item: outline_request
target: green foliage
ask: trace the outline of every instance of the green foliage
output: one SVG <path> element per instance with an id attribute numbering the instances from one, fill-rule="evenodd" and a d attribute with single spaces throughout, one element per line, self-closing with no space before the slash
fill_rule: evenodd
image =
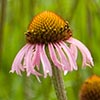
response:
<path id="1" fill-rule="evenodd" d="M 23 73 L 23 76 L 21 77 L 15 74 L 9 73 L 14 58 L 16 54 L 25 43 L 25 39 L 24 32 L 27 31 L 27 28 L 34 15 L 42 11 L 47 10 L 53 11 L 57 13 L 63 17 L 65 19 L 69 21 L 71 27 L 73 32 L 73 36 L 82 41 L 88 47 L 91 52 L 94 59 L 95 64 L 94 68 L 88 68 L 82 69 L 81 66 L 80 60 L 82 60 L 80 53 L 79 56 L 78 63 L 79 67 L 78 71 L 69 72 L 66 76 L 63 76 L 65 84 L 65 87 L 67 92 L 68 100 L 78 100 L 79 92 L 81 86 L 83 81 L 88 77 L 93 74 L 97 74 L 100 75 L 100 69 L 99 71 L 100 61 L 100 10 L 100 0 L 88 0 L 88 2 L 85 0 L 8 0 L 1 0 L 0 3 L 0 8 L 3 9 L 1 2 L 6 1 L 5 6 L 5 17 L 3 23 L 4 23 L 2 31 L 4 32 L 0 33 L 1 34 L 3 34 L 2 44 L 1 42 L 0 45 L 2 45 L 2 49 L 0 57 L 1 57 L 0 72 L 0 100 L 56 100 L 56 96 L 53 87 L 51 83 L 52 83 L 49 77 L 45 79 L 41 76 L 41 83 L 39 83 L 35 77 L 31 75 L 31 77 L 26 77 L 26 74 Z M 2 10 L 0 10 L 0 15 L 2 14 Z"/>

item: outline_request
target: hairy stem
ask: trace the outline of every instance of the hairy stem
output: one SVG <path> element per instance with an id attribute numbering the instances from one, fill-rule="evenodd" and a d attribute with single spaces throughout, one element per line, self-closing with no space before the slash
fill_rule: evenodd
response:
<path id="1" fill-rule="evenodd" d="M 64 83 L 62 78 L 61 71 L 55 66 L 52 67 L 53 74 L 52 78 L 54 87 L 56 92 L 57 98 L 59 100 L 67 100 L 66 93 L 64 86 Z"/>

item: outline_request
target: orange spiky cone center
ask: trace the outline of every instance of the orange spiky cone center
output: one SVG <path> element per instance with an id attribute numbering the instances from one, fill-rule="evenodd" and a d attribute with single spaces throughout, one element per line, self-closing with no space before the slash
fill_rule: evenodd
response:
<path id="1" fill-rule="evenodd" d="M 95 75 L 93 75 L 93 76 L 86 80 L 84 84 L 82 86 L 80 93 L 80 100 L 100 100 L 100 77 Z"/>
<path id="2" fill-rule="evenodd" d="M 28 42 L 33 44 L 34 43 L 44 43 L 57 42 L 59 41 L 68 39 L 71 35 L 72 36 L 71 30 L 70 30 L 68 22 L 64 21 L 61 17 L 52 12 L 48 11 L 45 11 L 41 13 L 34 17 L 32 21 L 29 25 L 28 29 L 26 33 L 26 38 Z"/>

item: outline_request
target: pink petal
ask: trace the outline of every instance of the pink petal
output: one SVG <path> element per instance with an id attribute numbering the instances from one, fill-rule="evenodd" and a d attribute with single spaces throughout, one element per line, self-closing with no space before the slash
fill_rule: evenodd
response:
<path id="1" fill-rule="evenodd" d="M 24 68 L 22 64 L 22 61 L 25 54 L 31 45 L 30 44 L 26 44 L 18 53 L 16 56 L 12 65 L 12 68 L 10 72 L 14 73 L 12 72 L 16 71 L 17 74 L 21 75 L 21 71 L 24 71 Z"/>
<path id="2" fill-rule="evenodd" d="M 39 45 L 40 47 L 39 46 L 40 50 L 40 58 L 43 65 L 44 76 L 46 79 L 47 76 L 47 72 L 51 77 L 52 75 L 52 71 L 50 63 L 47 56 L 45 52 L 45 45 Z"/>
<path id="3" fill-rule="evenodd" d="M 70 46 L 70 50 L 72 54 L 76 61 L 78 55 L 77 48 L 74 44 L 71 44 Z"/>
<path id="4" fill-rule="evenodd" d="M 25 55 L 25 61 L 24 59 L 25 65 L 27 67 L 25 67 L 28 71 L 29 69 L 32 65 L 32 57 L 33 51 L 32 53 L 33 49 L 33 44 L 29 49 Z"/>
<path id="5" fill-rule="evenodd" d="M 40 61 L 40 54 L 39 50 L 40 52 L 39 48 L 40 49 L 38 44 L 37 43 L 34 54 L 32 58 L 33 63 L 32 61 L 33 65 L 33 67 L 36 65 L 39 71 Z"/>
<path id="6" fill-rule="evenodd" d="M 77 70 L 77 65 L 75 60 L 71 52 L 70 51 L 69 47 L 62 41 L 61 40 L 60 44 L 63 49 L 67 55 L 68 57 L 71 68 L 72 71 L 74 67 L 75 70 Z"/>
<path id="7" fill-rule="evenodd" d="M 33 74 L 37 76 L 38 76 L 42 75 L 34 69 L 35 64 L 33 65 L 32 59 L 32 55 L 34 57 L 33 53 L 34 54 L 33 50 L 34 46 L 33 44 L 29 49 L 26 55 L 25 56 L 25 65 L 26 63 L 25 67 L 27 72 L 27 76 L 30 76 L 30 74 Z M 35 50 L 35 52 L 36 52 L 36 51 Z"/>
<path id="8" fill-rule="evenodd" d="M 61 63 L 60 62 L 59 60 L 58 60 L 56 55 L 55 52 L 53 45 L 51 43 L 49 44 L 48 44 L 50 55 L 51 59 L 55 66 L 59 68 L 60 70 L 62 65 L 63 66 L 65 66 Z"/>
<path id="9" fill-rule="evenodd" d="M 92 57 L 89 51 L 85 45 L 78 40 L 71 37 L 71 38 L 68 39 L 67 42 L 71 43 L 77 46 L 81 52 L 83 57 L 83 62 L 82 66 L 88 66 L 86 65 L 90 66 L 94 66 Z"/>
<path id="10" fill-rule="evenodd" d="M 63 67 L 64 72 L 66 73 L 66 72 L 71 70 L 71 69 L 68 59 L 67 60 L 66 56 L 63 51 L 61 47 L 57 42 L 55 45 L 54 43 L 55 49 L 56 47 L 57 52 L 59 55 L 61 62 L 64 66 Z"/>

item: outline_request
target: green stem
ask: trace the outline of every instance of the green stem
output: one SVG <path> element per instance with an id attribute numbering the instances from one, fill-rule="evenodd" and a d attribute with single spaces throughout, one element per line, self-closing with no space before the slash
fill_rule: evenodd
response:
<path id="1" fill-rule="evenodd" d="M 52 78 L 54 86 L 56 92 L 57 98 L 59 100 L 67 100 L 66 93 L 64 86 L 64 83 L 62 77 L 61 72 L 56 66 L 52 66 L 53 75 Z"/>

